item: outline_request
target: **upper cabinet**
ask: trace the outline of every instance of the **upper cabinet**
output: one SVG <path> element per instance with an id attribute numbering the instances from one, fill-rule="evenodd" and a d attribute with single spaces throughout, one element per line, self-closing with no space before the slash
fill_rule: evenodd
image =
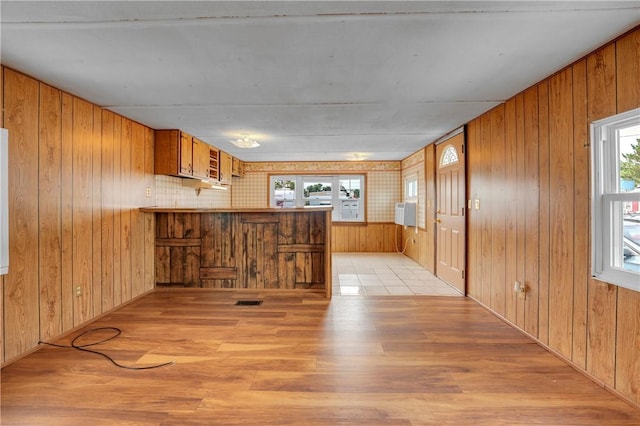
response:
<path id="1" fill-rule="evenodd" d="M 210 146 L 202 141 L 196 138 L 192 138 L 193 155 L 192 159 L 193 163 L 193 176 L 198 177 L 209 178 L 209 158 Z"/>
<path id="2" fill-rule="evenodd" d="M 220 151 L 214 147 L 210 147 L 209 154 L 209 180 L 219 181 L 219 157 Z"/>
<path id="3" fill-rule="evenodd" d="M 155 173 L 182 177 L 203 178 L 209 178 L 209 145 L 185 132 L 178 130 L 157 130 L 155 134 Z"/>
<path id="4" fill-rule="evenodd" d="M 232 161 L 232 176 L 236 177 L 240 177 L 244 176 L 244 162 L 239 159 L 233 156 Z"/>
<path id="5" fill-rule="evenodd" d="M 244 163 L 225 152 L 220 150 L 185 132 L 178 130 L 156 130 L 155 135 L 155 174 L 204 179 L 211 181 L 217 181 L 222 184 L 231 185 L 233 176 L 243 176 Z"/>
<path id="6" fill-rule="evenodd" d="M 219 182 L 222 184 L 231 184 L 232 178 L 232 156 L 224 151 L 219 151 Z"/>
<path id="7" fill-rule="evenodd" d="M 188 134 L 183 132 L 179 132 L 177 137 L 178 143 L 178 148 L 179 154 L 178 160 L 179 170 L 178 174 L 184 176 L 193 176 L 193 154 L 192 137 Z"/>

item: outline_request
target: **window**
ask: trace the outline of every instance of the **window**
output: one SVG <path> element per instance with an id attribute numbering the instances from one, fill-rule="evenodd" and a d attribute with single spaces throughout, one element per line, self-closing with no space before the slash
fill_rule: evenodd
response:
<path id="1" fill-rule="evenodd" d="M 599 279 L 640 292 L 640 108 L 597 121 L 593 122 L 591 126 L 592 172 L 592 274 Z"/>
<path id="2" fill-rule="evenodd" d="M 279 175 L 270 177 L 270 207 L 281 208 L 294 208 L 333 207 L 332 220 L 336 221 L 365 222 L 364 206 L 365 176 L 360 175 Z"/>
<path id="3" fill-rule="evenodd" d="M 453 145 L 448 145 L 442 153 L 440 161 L 440 168 L 453 164 L 458 163 L 459 162 L 457 151 Z"/>
<path id="4" fill-rule="evenodd" d="M 417 200 L 418 196 L 418 179 L 416 174 L 405 177 L 405 196 L 404 200 L 407 201 Z"/>

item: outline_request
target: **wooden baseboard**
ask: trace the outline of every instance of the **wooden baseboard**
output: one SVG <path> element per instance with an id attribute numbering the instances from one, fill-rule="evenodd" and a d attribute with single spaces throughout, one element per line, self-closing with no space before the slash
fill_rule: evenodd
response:
<path id="1" fill-rule="evenodd" d="M 477 303 L 493 315 L 536 343 L 545 350 L 564 362 L 578 372 L 590 380 L 618 397 L 634 407 L 640 409 L 640 404 L 639 404 L 632 400 L 626 395 L 620 392 L 607 384 L 587 371 L 559 352 L 550 347 L 540 340 L 528 333 L 506 318 L 500 315 L 478 300 L 471 296 L 466 296 Z"/>
<path id="2" fill-rule="evenodd" d="M 112 308 L 105 312 L 59 335 L 53 337 L 45 340 L 51 343 L 65 338 L 90 324 L 115 311 L 155 291 L 155 289 L 151 289 L 117 306 Z M 39 342 L 36 346 L 26 351 L 15 357 L 9 359 L 0 365 L 0 369 L 4 368 L 11 364 L 28 356 L 29 355 L 34 353 L 41 349 L 45 345 Z"/>

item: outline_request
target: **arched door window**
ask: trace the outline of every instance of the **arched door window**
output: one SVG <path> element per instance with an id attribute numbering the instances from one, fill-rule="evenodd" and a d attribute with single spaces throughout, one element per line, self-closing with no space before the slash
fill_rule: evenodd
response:
<path id="1" fill-rule="evenodd" d="M 447 166 L 453 164 L 457 163 L 459 161 L 458 154 L 455 147 L 452 145 L 448 145 L 442 153 L 439 167 L 442 168 Z"/>

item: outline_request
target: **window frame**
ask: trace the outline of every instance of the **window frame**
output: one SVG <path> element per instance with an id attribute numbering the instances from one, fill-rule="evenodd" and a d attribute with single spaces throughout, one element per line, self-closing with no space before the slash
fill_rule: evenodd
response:
<path id="1" fill-rule="evenodd" d="M 278 173 L 268 175 L 269 195 L 269 207 L 274 208 L 314 208 L 314 206 L 310 206 L 305 205 L 304 187 L 304 182 L 315 181 L 331 181 L 331 193 L 332 223 L 366 223 L 366 200 L 367 183 L 366 174 L 296 174 Z M 335 188 L 340 188 L 340 181 L 346 179 L 360 179 L 360 184 L 358 202 L 358 207 L 355 219 L 345 219 L 342 215 L 342 206 L 344 199 L 340 197 L 340 191 L 335 191 Z M 278 206 L 275 196 L 275 187 L 274 182 L 277 180 L 288 180 L 295 181 L 295 206 L 290 207 Z M 319 205 L 316 207 L 329 207 L 324 205 Z"/>
<path id="2" fill-rule="evenodd" d="M 636 291 L 640 291 L 640 273 L 624 269 L 614 265 L 621 262 L 619 247 L 623 247 L 623 217 L 622 202 L 637 201 L 640 196 L 638 192 L 620 192 L 620 147 L 618 132 L 622 129 L 640 124 L 640 108 L 632 110 L 592 122 L 590 126 L 591 146 L 591 178 L 592 186 L 591 209 L 591 272 L 593 277 L 600 280 Z"/>
<path id="3" fill-rule="evenodd" d="M 417 202 L 418 198 L 419 185 L 418 176 L 417 172 L 409 175 L 405 176 L 404 181 L 404 201 Z"/>

